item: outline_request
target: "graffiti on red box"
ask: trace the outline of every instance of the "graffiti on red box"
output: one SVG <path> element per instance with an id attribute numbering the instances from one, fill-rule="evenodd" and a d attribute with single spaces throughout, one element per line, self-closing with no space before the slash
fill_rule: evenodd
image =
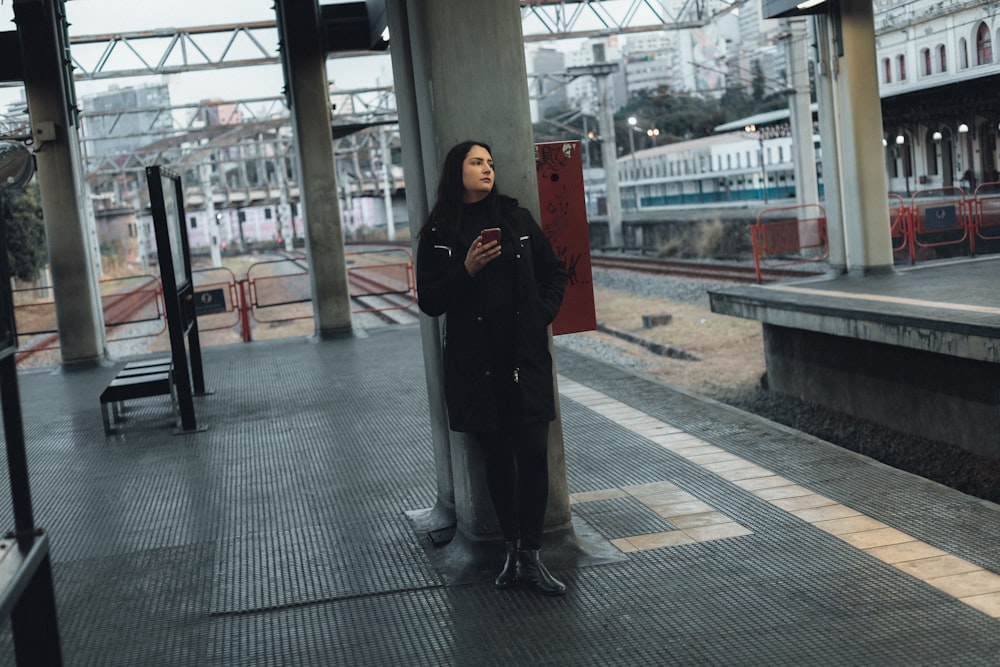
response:
<path id="1" fill-rule="evenodd" d="M 540 203 L 541 225 L 557 254 L 565 263 L 569 279 L 561 310 L 552 325 L 554 335 L 594 330 L 596 326 L 588 225 L 584 190 L 581 146 L 579 142 L 535 143 L 536 170 Z"/>

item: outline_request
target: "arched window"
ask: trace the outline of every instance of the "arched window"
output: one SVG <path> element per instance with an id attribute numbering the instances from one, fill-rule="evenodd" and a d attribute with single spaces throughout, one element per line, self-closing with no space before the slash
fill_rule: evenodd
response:
<path id="1" fill-rule="evenodd" d="M 968 51 L 967 42 L 965 38 L 961 38 L 959 42 L 959 49 L 960 69 L 967 69 L 969 66 Z"/>
<path id="2" fill-rule="evenodd" d="M 892 78 L 890 60 L 886 57 L 883 61 L 883 73 L 884 83 L 892 83 Z"/>
<path id="3" fill-rule="evenodd" d="M 906 76 L 906 66 L 905 55 L 900 55 L 897 57 L 898 69 L 898 77 L 900 81 L 905 81 L 907 77 Z"/>
<path id="4" fill-rule="evenodd" d="M 942 44 L 937 47 L 938 54 L 939 68 L 939 72 L 943 73 L 948 71 L 947 64 L 947 60 L 945 46 Z"/>
<path id="5" fill-rule="evenodd" d="M 992 45 L 990 32 L 988 27 L 984 21 L 979 26 L 977 30 L 976 41 L 977 65 L 989 64 L 993 62 L 992 53 Z"/>
<path id="6" fill-rule="evenodd" d="M 924 76 L 928 76 L 933 73 L 930 50 L 929 48 L 925 48 L 921 50 L 921 59 L 923 67 L 922 74 Z"/>

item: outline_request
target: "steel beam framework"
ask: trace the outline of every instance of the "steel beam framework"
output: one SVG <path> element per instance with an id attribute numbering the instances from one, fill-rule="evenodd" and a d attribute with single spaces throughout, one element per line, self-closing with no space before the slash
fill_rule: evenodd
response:
<path id="1" fill-rule="evenodd" d="M 552 39 L 575 38 L 665 30 L 675 30 L 695 28 L 708 24 L 714 16 L 731 11 L 738 3 L 724 0 L 677 0 L 671 3 L 655 0 L 520 0 L 524 41 L 539 41 Z"/>
<path id="2" fill-rule="evenodd" d="M 71 37 L 71 60 L 76 80 L 95 80 L 108 78 L 171 74 L 183 72 L 281 63 L 275 21 L 259 22 L 101 34 Z M 705 25 L 716 15 L 730 11 L 737 3 L 724 0 L 678 0 L 671 2 L 655 0 L 520 0 L 522 23 L 525 41 L 534 41 L 692 28 Z M 356 57 L 374 52 L 331 52 L 330 57 Z"/>
<path id="3" fill-rule="evenodd" d="M 275 21 L 257 22 L 76 36 L 71 38 L 70 59 L 76 81 L 175 74 L 184 72 L 279 64 L 281 60 Z M 141 170 L 145 165 L 165 159 L 169 162 L 203 161 L 205 152 L 229 148 L 225 141 L 211 140 L 203 147 L 192 146 L 190 139 L 199 132 L 194 123 L 211 104 L 176 105 L 168 109 L 91 112 L 80 114 L 86 126 L 104 131 L 81 137 L 88 173 L 94 176 L 126 173 Z M 521 17 L 526 42 L 689 28 L 706 25 L 714 15 L 729 11 L 737 3 L 717 0 L 521 0 Z M 391 87 L 360 91 L 330 91 L 335 112 L 333 125 L 355 130 L 394 121 L 396 114 L 394 96 Z M 155 144 L 114 156 L 97 154 L 92 143 L 124 136 L 113 131 L 124 114 L 142 114 L 151 119 L 148 137 L 160 139 Z M 288 117 L 283 98 L 278 97 L 224 102 L 254 123 Z M 168 113 L 190 111 L 189 119 L 166 131 L 154 129 L 156 113 Z M 367 147 L 369 133 L 351 136 L 345 129 L 338 153 L 354 153 Z M 24 119 L 4 118 L 0 132 L 10 135 L 25 131 Z M 378 55 L 368 51 L 330 53 L 330 58 Z M 104 117 L 98 124 L 85 121 Z"/>

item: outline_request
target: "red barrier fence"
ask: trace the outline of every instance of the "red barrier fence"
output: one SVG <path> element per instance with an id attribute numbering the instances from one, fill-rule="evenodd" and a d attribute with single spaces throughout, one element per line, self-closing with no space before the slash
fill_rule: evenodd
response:
<path id="1" fill-rule="evenodd" d="M 263 261 L 250 265 L 245 279 L 239 279 L 226 267 L 192 270 L 200 331 L 237 329 L 243 341 L 251 341 L 253 322 L 269 324 L 313 317 L 311 286 L 306 258 L 300 254 L 283 259 Z M 408 308 L 417 302 L 412 256 L 407 249 L 393 249 L 347 253 L 350 296 L 362 305 L 352 308 L 352 313 L 367 313 Z M 156 336 L 165 331 L 165 313 L 161 283 L 155 275 L 141 275 L 99 281 L 108 342 Z M 58 331 L 52 287 L 13 289 L 18 336 L 21 340 L 19 361 L 43 350 L 58 349 Z M 374 302 L 377 297 L 396 297 L 394 301 Z"/>
<path id="2" fill-rule="evenodd" d="M 983 248 L 977 248 L 977 241 L 1000 241 L 1000 183 L 993 182 L 980 185 L 971 196 L 959 187 L 934 188 L 915 191 L 908 202 L 897 195 L 889 195 L 889 225 L 892 232 L 892 252 L 907 255 L 911 264 L 915 264 L 920 256 L 919 250 L 953 246 L 966 247 L 973 256 Z"/>
<path id="3" fill-rule="evenodd" d="M 896 194 L 888 194 L 889 224 L 893 254 L 906 256 L 911 264 L 917 263 L 920 250 L 952 246 L 966 247 L 973 256 L 983 247 L 977 248 L 977 243 L 1000 241 L 1000 182 L 989 182 L 979 185 L 971 196 L 959 187 L 944 187 L 917 191 L 907 200 Z M 811 207 L 821 213 L 799 217 L 809 205 L 767 209 L 761 212 L 751 230 L 757 281 L 761 282 L 761 267 L 821 260 L 828 258 L 825 211 L 818 204 Z M 814 232 L 803 234 L 803 222 L 807 230 L 811 224 Z"/>
<path id="4" fill-rule="evenodd" d="M 889 212 L 892 247 L 893 253 L 900 253 L 906 251 L 910 246 L 907 219 L 907 207 L 903 197 L 891 193 L 888 198 L 889 200 Z"/>
<path id="5" fill-rule="evenodd" d="M 751 229 L 757 283 L 762 282 L 762 267 L 771 268 L 795 264 L 822 261 L 829 256 L 825 208 L 817 204 L 807 204 L 769 208 L 761 211 Z"/>
<path id="6" fill-rule="evenodd" d="M 911 263 L 915 262 L 917 248 L 930 248 L 963 244 L 969 241 L 974 254 L 974 243 L 970 231 L 973 227 L 973 220 L 970 214 L 969 202 L 964 191 L 960 188 L 951 186 L 917 191 L 912 196 L 908 206 L 909 238 L 911 245 Z"/>
<path id="7" fill-rule="evenodd" d="M 974 238 L 979 238 L 983 240 L 1000 240 L 1000 183 L 996 182 L 983 183 L 976 188 L 972 202 L 975 231 Z"/>

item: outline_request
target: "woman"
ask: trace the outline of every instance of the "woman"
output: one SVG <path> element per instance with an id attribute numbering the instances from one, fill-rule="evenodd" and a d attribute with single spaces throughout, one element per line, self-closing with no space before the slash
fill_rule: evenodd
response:
<path id="1" fill-rule="evenodd" d="M 437 200 L 418 237 L 417 282 L 420 309 L 430 316 L 446 315 L 444 343 L 444 384 L 451 430 L 468 433 L 482 451 L 489 491 L 505 543 L 506 559 L 494 585 L 501 589 L 520 581 L 547 595 L 562 595 L 567 587 L 548 572 L 539 557 L 548 492 L 548 425 L 556 416 L 547 328 L 558 312 L 567 280 L 566 270 L 530 213 L 515 200 L 497 193 L 491 148 L 485 143 L 469 141 L 454 146 L 446 157 L 438 187 Z M 500 230 L 500 242 L 484 239 L 494 227 Z"/>

